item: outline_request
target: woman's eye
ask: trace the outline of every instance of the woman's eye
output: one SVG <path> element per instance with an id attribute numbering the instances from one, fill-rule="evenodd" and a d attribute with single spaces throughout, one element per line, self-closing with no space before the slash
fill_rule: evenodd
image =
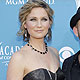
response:
<path id="1" fill-rule="evenodd" d="M 36 21 L 36 19 L 30 19 L 30 21 Z"/>
<path id="2" fill-rule="evenodd" d="M 47 21 L 47 19 L 45 18 L 42 19 L 43 21 Z"/>

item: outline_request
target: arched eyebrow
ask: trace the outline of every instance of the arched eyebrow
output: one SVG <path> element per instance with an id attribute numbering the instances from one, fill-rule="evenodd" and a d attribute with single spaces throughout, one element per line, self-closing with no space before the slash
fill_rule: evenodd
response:
<path id="1" fill-rule="evenodd" d="M 31 18 L 38 18 L 34 16 L 30 16 L 32 17 L 28 17 Z M 48 16 L 44 16 L 41 18 L 48 18 Z"/>

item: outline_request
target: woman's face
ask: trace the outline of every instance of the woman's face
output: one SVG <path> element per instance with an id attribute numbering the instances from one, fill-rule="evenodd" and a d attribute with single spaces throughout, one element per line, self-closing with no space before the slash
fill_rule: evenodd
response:
<path id="1" fill-rule="evenodd" d="M 30 14 L 27 16 L 26 23 L 24 26 L 26 29 L 27 27 L 28 33 L 30 34 L 30 38 L 31 37 L 39 39 L 44 38 L 44 37 L 48 32 L 49 27 L 50 29 L 50 21 L 47 13 L 44 8 L 39 7 L 37 8 L 33 8 Z"/>

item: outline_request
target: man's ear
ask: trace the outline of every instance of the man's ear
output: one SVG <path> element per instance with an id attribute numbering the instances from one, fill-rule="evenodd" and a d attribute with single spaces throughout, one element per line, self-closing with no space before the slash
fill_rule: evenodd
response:
<path id="1" fill-rule="evenodd" d="M 78 31 L 76 26 L 74 26 L 73 29 L 74 34 L 78 37 Z"/>

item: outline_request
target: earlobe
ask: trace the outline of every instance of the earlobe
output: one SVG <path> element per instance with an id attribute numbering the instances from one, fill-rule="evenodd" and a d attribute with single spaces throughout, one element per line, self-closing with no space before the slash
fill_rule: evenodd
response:
<path id="1" fill-rule="evenodd" d="M 78 31 L 76 27 L 74 27 L 73 30 L 74 34 L 78 37 Z"/>

